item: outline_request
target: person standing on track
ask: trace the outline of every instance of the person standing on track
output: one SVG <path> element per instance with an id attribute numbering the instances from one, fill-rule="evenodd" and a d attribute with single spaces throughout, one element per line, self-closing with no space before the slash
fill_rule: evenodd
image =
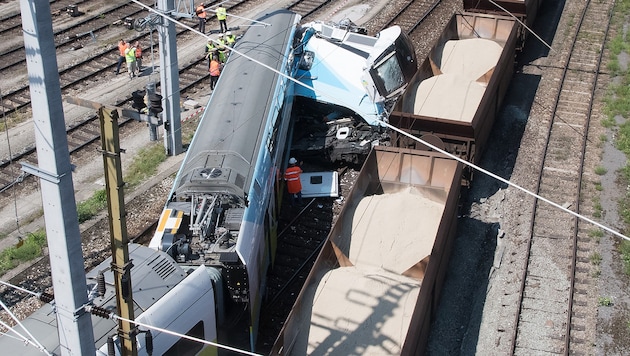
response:
<path id="1" fill-rule="evenodd" d="M 297 160 L 292 157 L 289 160 L 289 167 L 285 170 L 284 178 L 287 183 L 287 190 L 290 195 L 291 199 L 291 206 L 294 206 L 297 198 L 297 203 L 302 206 L 302 187 L 300 178 L 300 174 L 304 171 L 297 165 Z"/>
<path id="2" fill-rule="evenodd" d="M 228 29 L 226 22 L 227 15 L 227 11 L 225 7 L 222 6 L 224 5 L 220 5 L 216 10 L 216 14 L 218 21 L 220 25 L 220 32 L 223 33 L 229 30 Z"/>
<path id="3" fill-rule="evenodd" d="M 137 66 L 137 70 L 138 76 L 142 70 L 142 50 L 138 40 L 133 45 L 135 49 L 135 54 Z"/>
<path id="4" fill-rule="evenodd" d="M 116 72 L 115 71 L 116 75 L 118 75 L 120 71 L 122 64 L 126 62 L 125 51 L 125 50 L 129 48 L 129 44 L 127 43 L 122 39 L 121 39 L 118 44 L 119 55 Z"/>
<path id="5" fill-rule="evenodd" d="M 204 34 L 205 34 L 205 27 L 207 14 L 205 10 L 204 3 L 200 3 L 198 7 L 196 9 L 196 14 L 199 20 L 199 31 Z"/>
<path id="6" fill-rule="evenodd" d="M 210 85 L 212 91 L 215 87 L 221 72 L 221 64 L 219 60 L 217 55 L 213 55 L 211 60 L 209 69 L 210 75 Z"/>
<path id="7" fill-rule="evenodd" d="M 130 47 L 132 48 L 127 48 L 125 51 L 125 57 L 128 71 L 130 80 L 134 78 L 136 74 L 136 66 L 135 47 Z"/>
<path id="8" fill-rule="evenodd" d="M 217 50 L 214 43 L 212 39 L 208 39 L 205 48 L 204 53 L 204 57 L 208 59 L 208 65 L 209 67 L 211 62 L 213 55 L 215 55 L 217 51 Z"/>

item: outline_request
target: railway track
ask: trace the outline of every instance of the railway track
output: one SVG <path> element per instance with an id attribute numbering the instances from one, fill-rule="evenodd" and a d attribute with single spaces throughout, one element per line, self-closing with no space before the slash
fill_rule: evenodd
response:
<path id="1" fill-rule="evenodd" d="M 277 336 L 303 285 L 320 250 L 324 243 L 337 216 L 343 205 L 343 199 L 324 198 L 304 199 L 305 206 L 298 208 L 292 208 L 288 206 L 288 201 L 284 203 L 280 218 L 279 225 L 278 245 L 273 269 L 269 271 L 267 283 L 267 297 L 261 309 L 261 326 L 259 330 L 259 351 L 265 353 L 269 352 Z M 358 172 L 347 168 L 339 169 L 340 175 L 341 196 L 347 196 L 357 177 Z"/>
<path id="2" fill-rule="evenodd" d="M 441 2 L 441 0 L 411 0 L 404 7 L 400 9 L 396 15 L 381 28 L 381 30 L 396 25 L 400 26 L 403 32 L 410 34 L 420 26 L 420 25 Z"/>
<path id="3" fill-rule="evenodd" d="M 123 3 L 93 16 L 84 18 L 79 22 L 66 28 L 55 31 L 55 42 L 57 53 L 72 51 L 83 47 L 89 42 L 94 41 L 103 33 L 110 31 L 113 19 L 136 18 L 145 11 L 143 9 L 139 9 L 137 5 Z M 25 50 L 23 43 L 21 43 L 4 50 L 0 57 L 0 70 L 4 71 L 9 70 L 15 70 L 15 67 L 26 68 Z M 16 36 L 21 35 L 21 25 L 16 29 L 12 28 L 10 32 L 17 32 Z"/>
<path id="4" fill-rule="evenodd" d="M 526 262 L 523 266 L 518 310 L 511 333 L 511 354 L 561 354 L 568 355 L 584 349 L 584 344 L 593 342 L 594 326 L 586 317 L 597 308 L 595 298 L 588 294 L 596 281 L 593 277 L 590 258 L 597 244 L 589 235 L 590 226 L 567 214 L 565 218 L 559 219 L 555 208 L 542 201 L 536 201 L 533 206 Z M 577 23 L 572 41 L 561 50 L 560 58 L 564 59 L 564 66 L 557 69 L 560 84 L 551 117 L 548 122 L 547 145 L 543 152 L 536 191 L 540 195 L 555 202 L 565 202 L 565 207 L 578 213 L 590 215 L 589 207 L 580 205 L 584 199 L 585 184 L 582 179 L 588 179 L 589 173 L 584 171 L 586 147 L 589 139 L 589 123 L 593 109 L 593 103 L 612 9 L 610 4 L 597 1 L 586 1 L 580 8 L 581 13 L 574 14 Z"/>

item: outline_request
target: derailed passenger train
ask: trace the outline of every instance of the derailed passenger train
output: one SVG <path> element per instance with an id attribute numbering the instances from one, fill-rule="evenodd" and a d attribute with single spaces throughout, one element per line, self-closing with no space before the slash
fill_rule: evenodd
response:
<path id="1" fill-rule="evenodd" d="M 217 309 L 219 340 L 226 322 L 234 319 L 231 311 L 244 311 L 249 328 L 248 335 L 254 345 L 266 273 L 272 262 L 276 243 L 276 221 L 281 193 L 279 176 L 283 163 L 287 161 L 286 152 L 293 84 L 290 80 L 297 68 L 293 50 L 293 42 L 300 18 L 298 14 L 283 9 L 258 17 L 259 25 L 251 27 L 238 42 L 228 60 L 208 104 L 176 178 L 154 236 L 149 246 L 167 253 L 182 266 L 202 267 L 219 272 L 221 278 L 215 283 L 227 292 L 217 294 L 217 305 L 208 307 Z"/>

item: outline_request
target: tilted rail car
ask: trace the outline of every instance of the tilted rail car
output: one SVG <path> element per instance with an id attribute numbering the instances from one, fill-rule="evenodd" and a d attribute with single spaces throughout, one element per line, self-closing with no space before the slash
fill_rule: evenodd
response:
<path id="1" fill-rule="evenodd" d="M 295 86 L 295 127 L 291 148 L 294 154 L 304 159 L 359 164 L 365 159 L 373 146 L 389 142 L 389 136 L 380 124 L 385 121 L 398 97 L 406 88 L 417 69 L 417 63 L 412 43 L 406 34 L 397 26 L 387 28 L 375 36 L 369 36 L 360 28 L 350 22 L 336 23 L 313 22 L 303 25 L 300 48 L 301 56 L 300 66 L 295 78 L 306 86 Z"/>
<path id="2" fill-rule="evenodd" d="M 231 323 L 238 317 L 231 314 L 242 313 L 246 316 L 251 347 L 255 344 L 260 306 L 265 286 L 265 278 L 275 252 L 277 229 L 277 217 L 281 190 L 279 173 L 286 163 L 287 141 L 293 84 L 288 78 L 295 74 L 297 66 L 293 52 L 294 39 L 300 16 L 287 10 L 276 10 L 258 18 L 237 43 L 222 72 L 179 171 L 159 222 L 157 230 L 149 246 L 168 253 L 182 266 L 203 266 L 207 269 L 218 271 L 222 278 L 216 284 L 221 285 L 226 293 L 217 293 L 217 304 L 207 306 L 218 311 L 216 327 L 221 341 L 223 332 L 230 338 L 235 338 L 238 332 L 232 330 L 228 333 L 226 323 Z"/>
<path id="3" fill-rule="evenodd" d="M 373 149 L 364 164 L 343 208 L 328 237 L 272 349 L 271 355 L 417 355 L 424 350 L 431 321 L 441 289 L 456 228 L 457 212 L 462 164 L 435 152 L 378 146 Z"/>

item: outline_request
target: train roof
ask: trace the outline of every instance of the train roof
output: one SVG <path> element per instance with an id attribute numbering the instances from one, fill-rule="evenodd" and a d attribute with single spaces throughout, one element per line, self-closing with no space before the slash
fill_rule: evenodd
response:
<path id="1" fill-rule="evenodd" d="M 185 271 L 172 259 L 165 253 L 136 244 L 129 244 L 130 259 L 134 262 L 131 270 L 132 292 L 134 303 L 134 312 L 137 317 L 187 277 Z M 56 315 L 51 306 L 44 306 L 22 321 L 22 325 L 34 335 L 37 339 L 47 350 L 56 354 L 60 354 Z M 86 275 L 88 289 L 96 294 L 97 275 L 100 270 L 104 271 L 106 286 L 106 291 L 103 297 L 97 297 L 93 298 L 93 304 L 108 310 L 116 312 L 116 299 L 113 273 L 111 269 L 111 256 Z M 0 338 L 0 347 L 6 355 L 42 354 L 37 348 L 19 340 L 5 336 Z M 92 315 L 95 340 L 97 348 L 105 344 L 108 336 L 116 333 L 117 322 Z M 23 333 L 22 329 L 16 328 L 19 332 Z"/>
<path id="2" fill-rule="evenodd" d="M 174 190 L 177 195 L 217 188 L 241 196 L 248 191 L 256 163 L 268 123 L 269 112 L 279 109 L 271 107 L 278 90 L 282 90 L 279 79 L 279 74 L 250 59 L 251 58 L 269 67 L 281 72 L 286 72 L 291 58 L 287 58 L 300 15 L 286 10 L 277 10 L 260 15 L 234 47 L 237 52 L 232 52 L 220 76 L 217 86 L 206 107 L 184 162 L 180 170 Z M 208 189 L 207 178 L 214 178 L 220 184 Z"/>

